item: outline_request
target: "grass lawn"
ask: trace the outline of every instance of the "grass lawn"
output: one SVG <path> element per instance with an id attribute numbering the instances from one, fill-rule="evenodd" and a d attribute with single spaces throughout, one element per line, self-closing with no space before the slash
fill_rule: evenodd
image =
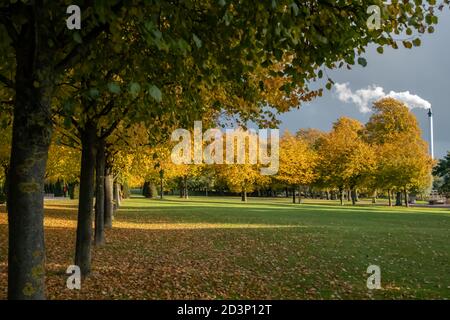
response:
<path id="1" fill-rule="evenodd" d="M 81 291 L 67 290 L 65 270 L 73 261 L 77 209 L 75 201 L 46 201 L 47 287 L 48 297 L 52 299 L 221 299 L 351 299 L 450 298 L 450 209 L 392 208 L 364 203 L 354 207 L 349 206 L 341 207 L 334 202 L 307 202 L 303 204 L 291 204 L 289 199 L 249 199 L 249 204 L 242 204 L 238 198 L 209 198 L 195 197 L 188 200 L 171 197 L 163 201 L 140 198 L 126 200 L 115 218 L 114 229 L 107 231 L 107 245 L 93 250 L 93 274 L 83 282 Z M 0 208 L 0 298 L 6 298 L 7 272 L 7 222 L 4 206 Z M 382 290 L 368 290 L 366 286 L 366 269 L 371 263 L 381 267 Z"/>

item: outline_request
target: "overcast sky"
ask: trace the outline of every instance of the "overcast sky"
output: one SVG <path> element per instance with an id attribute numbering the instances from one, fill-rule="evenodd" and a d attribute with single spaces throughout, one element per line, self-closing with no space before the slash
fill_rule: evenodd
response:
<path id="1" fill-rule="evenodd" d="M 446 9 L 439 16 L 439 23 L 434 34 L 427 34 L 422 37 L 422 43 L 421 47 L 410 50 L 402 48 L 398 50 L 388 49 L 381 55 L 376 52 L 375 47 L 368 49 L 366 56 L 368 64 L 365 68 L 358 66 L 350 70 L 339 70 L 328 73 L 335 82 L 349 84 L 349 88 L 353 91 L 373 85 L 382 86 L 387 94 L 392 90 L 398 92 L 409 91 L 430 102 L 434 113 L 434 128 L 435 156 L 439 158 L 445 155 L 450 149 L 450 10 Z M 301 128 L 318 128 L 324 130 L 329 130 L 336 119 L 342 116 L 352 117 L 366 123 L 371 113 L 361 113 L 355 104 L 342 102 L 337 98 L 335 88 L 331 91 L 325 90 L 324 96 L 304 105 L 298 110 L 294 110 L 279 117 L 282 121 L 281 130 L 287 129 L 294 132 Z M 428 118 L 424 109 L 414 109 L 413 111 L 420 123 L 424 139 L 429 140 L 429 133 Z"/>

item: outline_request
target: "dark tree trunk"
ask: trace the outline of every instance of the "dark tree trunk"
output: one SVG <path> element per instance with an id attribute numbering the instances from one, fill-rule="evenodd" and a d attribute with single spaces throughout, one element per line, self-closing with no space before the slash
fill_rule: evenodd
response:
<path id="1" fill-rule="evenodd" d="M 97 145 L 96 162 L 96 179 L 95 214 L 95 229 L 94 242 L 96 246 L 103 245 L 105 241 L 104 229 L 105 223 L 105 166 L 106 162 L 105 147 L 105 142 L 100 139 Z"/>
<path id="2" fill-rule="evenodd" d="M 186 200 L 187 199 L 189 198 L 188 193 L 188 189 L 187 176 L 184 176 L 183 181 L 183 196 Z"/>
<path id="3" fill-rule="evenodd" d="M 298 198 L 298 203 L 301 204 L 302 202 L 301 190 L 301 186 L 298 186 L 298 193 L 299 191 Z"/>
<path id="4" fill-rule="evenodd" d="M 179 197 L 182 198 L 184 197 L 184 182 L 183 178 L 180 178 L 179 181 L 179 193 L 180 191 Z"/>
<path id="5" fill-rule="evenodd" d="M 241 201 L 243 202 L 247 202 L 247 191 L 245 190 L 244 189 L 241 193 Z"/>
<path id="6" fill-rule="evenodd" d="M 292 189 L 293 195 L 292 200 L 294 205 L 296 202 L 296 191 L 295 187 Z"/>
<path id="7" fill-rule="evenodd" d="M 344 203 L 344 192 L 343 188 L 339 188 L 339 195 L 340 205 L 342 206 L 344 205 L 343 201 Z"/>
<path id="8" fill-rule="evenodd" d="M 407 207 L 411 206 L 409 204 L 409 197 L 407 189 L 405 187 L 404 192 L 404 198 L 405 206 Z"/>
<path id="9" fill-rule="evenodd" d="M 43 30 L 44 23 L 39 20 L 48 18 L 40 6 L 36 5 L 34 14 L 30 12 L 30 20 L 21 26 L 22 30 L 16 48 L 15 100 L 11 154 L 8 176 L 9 183 L 7 195 L 9 239 L 8 262 L 8 299 L 45 299 L 45 251 L 43 222 L 44 212 L 43 204 L 44 186 L 44 179 L 49 147 L 52 135 L 51 100 L 53 94 L 54 74 L 52 67 L 53 57 L 47 50 L 46 30 Z"/>
<path id="10" fill-rule="evenodd" d="M 351 195 L 352 205 L 356 205 L 357 199 L 357 190 L 353 188 L 351 191 Z"/>
<path id="11" fill-rule="evenodd" d="M 143 194 L 146 198 L 154 198 L 158 197 L 158 193 L 156 185 L 154 183 L 150 181 L 147 181 L 144 183 Z"/>
<path id="12" fill-rule="evenodd" d="M 289 198 L 289 190 L 286 186 L 285 190 L 285 194 L 286 198 Z"/>
<path id="13" fill-rule="evenodd" d="M 402 206 L 402 194 L 401 192 L 397 192 L 396 195 L 396 202 L 395 206 Z"/>
<path id="14" fill-rule="evenodd" d="M 112 224 L 114 212 L 113 207 L 113 178 L 110 167 L 109 169 L 108 167 L 105 172 L 105 211 L 104 220 L 105 228 L 109 228 L 110 229 L 112 228 Z"/>
<path id="15" fill-rule="evenodd" d="M 388 202 L 390 207 L 392 207 L 392 192 L 389 188 L 388 193 Z"/>
<path id="16" fill-rule="evenodd" d="M 44 178 L 48 152 L 52 131 L 49 102 L 44 99 L 39 91 L 19 75 L 17 75 L 16 104 L 14 115 L 13 134 L 9 175 L 8 180 L 14 183 L 9 183 L 7 195 L 9 236 L 8 281 L 8 299 L 45 299 L 45 253 L 43 219 L 44 215 L 43 203 L 44 187 Z M 21 75 L 27 77 L 30 75 Z"/>
<path id="17" fill-rule="evenodd" d="M 96 152 L 95 145 L 96 135 L 95 128 L 91 125 L 87 125 L 81 139 L 82 143 L 81 175 L 80 178 L 80 192 L 78 213 L 77 234 L 76 242 L 75 265 L 80 267 L 82 275 L 85 276 L 89 275 L 91 268 L 91 252 L 92 230 L 93 203 L 94 191 L 94 185 L 96 157 Z"/>
<path id="18" fill-rule="evenodd" d="M 5 198 L 6 204 L 6 212 L 8 212 L 8 206 L 7 199 L 8 195 L 9 181 L 9 166 L 7 165 L 5 165 L 3 169 L 4 169 L 4 176 L 5 178 L 3 186 L 3 193 Z"/>
<path id="19" fill-rule="evenodd" d="M 119 208 L 121 203 L 120 202 L 120 196 L 119 192 L 120 188 L 119 184 L 115 182 L 113 182 L 113 189 L 114 207 L 114 212 L 118 212 L 117 211 Z"/>
<path id="20" fill-rule="evenodd" d="M 337 199 L 336 192 L 337 191 L 333 190 L 331 192 L 331 200 L 336 200 Z"/>

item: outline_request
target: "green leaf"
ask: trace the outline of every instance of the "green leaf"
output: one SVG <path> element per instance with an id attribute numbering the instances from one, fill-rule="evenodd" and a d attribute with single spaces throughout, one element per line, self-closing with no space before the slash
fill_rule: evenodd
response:
<path id="1" fill-rule="evenodd" d="M 96 88 L 92 88 L 90 89 L 89 90 L 89 96 L 92 98 L 98 98 L 100 95 L 100 93 L 98 89 Z"/>
<path id="2" fill-rule="evenodd" d="M 323 76 L 323 71 L 321 70 L 319 70 L 318 75 L 319 78 L 322 78 Z"/>
<path id="3" fill-rule="evenodd" d="M 118 94 L 119 94 L 121 90 L 119 85 L 118 84 L 114 82 L 110 82 L 109 84 L 108 82 L 108 89 L 111 93 Z"/>
<path id="4" fill-rule="evenodd" d="M 130 92 L 132 96 L 136 97 L 139 93 L 141 89 L 140 85 L 138 83 L 134 82 L 133 82 L 130 84 L 129 91 Z"/>
<path id="5" fill-rule="evenodd" d="M 365 58 L 361 57 L 359 57 L 358 60 L 358 64 L 359 64 L 364 67 L 368 66 L 367 65 L 367 62 Z"/>
<path id="6" fill-rule="evenodd" d="M 70 118 L 69 117 L 65 117 L 64 119 L 64 123 L 63 124 L 65 129 L 69 129 L 71 127 L 72 123 Z"/>
<path id="7" fill-rule="evenodd" d="M 196 36 L 198 35 L 193 34 L 193 39 L 197 47 L 197 48 L 201 48 L 202 44 L 202 41 Z"/>
<path id="8" fill-rule="evenodd" d="M 161 102 L 162 100 L 162 93 L 158 87 L 154 85 L 151 85 L 148 91 L 152 98 L 158 102 Z"/>
<path id="9" fill-rule="evenodd" d="M 82 44 L 83 41 L 80 34 L 79 35 L 79 31 L 78 33 L 77 31 L 73 33 L 73 37 L 74 41 L 80 44 Z"/>
<path id="10" fill-rule="evenodd" d="M 383 54 L 384 52 L 384 48 L 381 46 L 380 45 L 377 49 L 377 51 L 379 54 Z"/>

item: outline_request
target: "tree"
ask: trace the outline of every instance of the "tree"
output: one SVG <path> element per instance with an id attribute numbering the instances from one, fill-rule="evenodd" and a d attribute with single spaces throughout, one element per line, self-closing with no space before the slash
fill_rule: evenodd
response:
<path id="1" fill-rule="evenodd" d="M 438 177 L 442 178 L 442 182 L 439 186 L 438 191 L 444 193 L 450 193 L 450 152 L 448 152 L 446 156 L 442 159 L 439 160 L 437 165 L 435 166 L 433 170 L 433 174 Z"/>
<path id="2" fill-rule="evenodd" d="M 308 185 L 314 182 L 316 177 L 315 172 L 315 167 L 317 159 L 316 154 L 310 146 L 309 143 L 302 138 L 295 137 L 288 132 L 286 132 L 281 140 L 280 147 L 280 163 L 279 172 L 275 179 L 277 179 L 293 188 L 293 203 L 295 203 L 295 197 L 296 189 L 299 189 L 299 204 L 301 201 L 300 191 L 300 186 Z"/>
<path id="3" fill-rule="evenodd" d="M 352 203 L 355 204 L 357 188 L 362 186 L 368 177 L 372 174 L 375 164 L 373 151 L 368 144 L 363 141 L 362 136 L 363 125 L 356 120 L 343 117 L 338 120 L 333 126 L 333 130 L 321 140 L 318 152 L 319 154 L 319 164 L 317 168 L 322 180 L 325 184 L 338 189 L 341 206 L 343 203 L 343 192 L 347 187 L 352 193 Z"/>
<path id="4" fill-rule="evenodd" d="M 415 189 L 422 190 L 428 187 L 431 183 L 431 170 L 432 162 L 427 150 L 427 143 L 421 138 L 421 131 L 416 118 L 404 103 L 391 98 L 386 98 L 375 102 L 373 106 L 374 112 L 365 127 L 365 138 L 377 151 L 378 157 L 377 164 L 377 168 L 374 173 L 376 184 L 378 188 L 387 190 L 390 204 L 391 206 L 391 195 L 393 190 L 397 190 L 397 205 L 402 204 L 398 202 L 403 192 L 405 203 L 408 207 L 408 191 Z"/>

